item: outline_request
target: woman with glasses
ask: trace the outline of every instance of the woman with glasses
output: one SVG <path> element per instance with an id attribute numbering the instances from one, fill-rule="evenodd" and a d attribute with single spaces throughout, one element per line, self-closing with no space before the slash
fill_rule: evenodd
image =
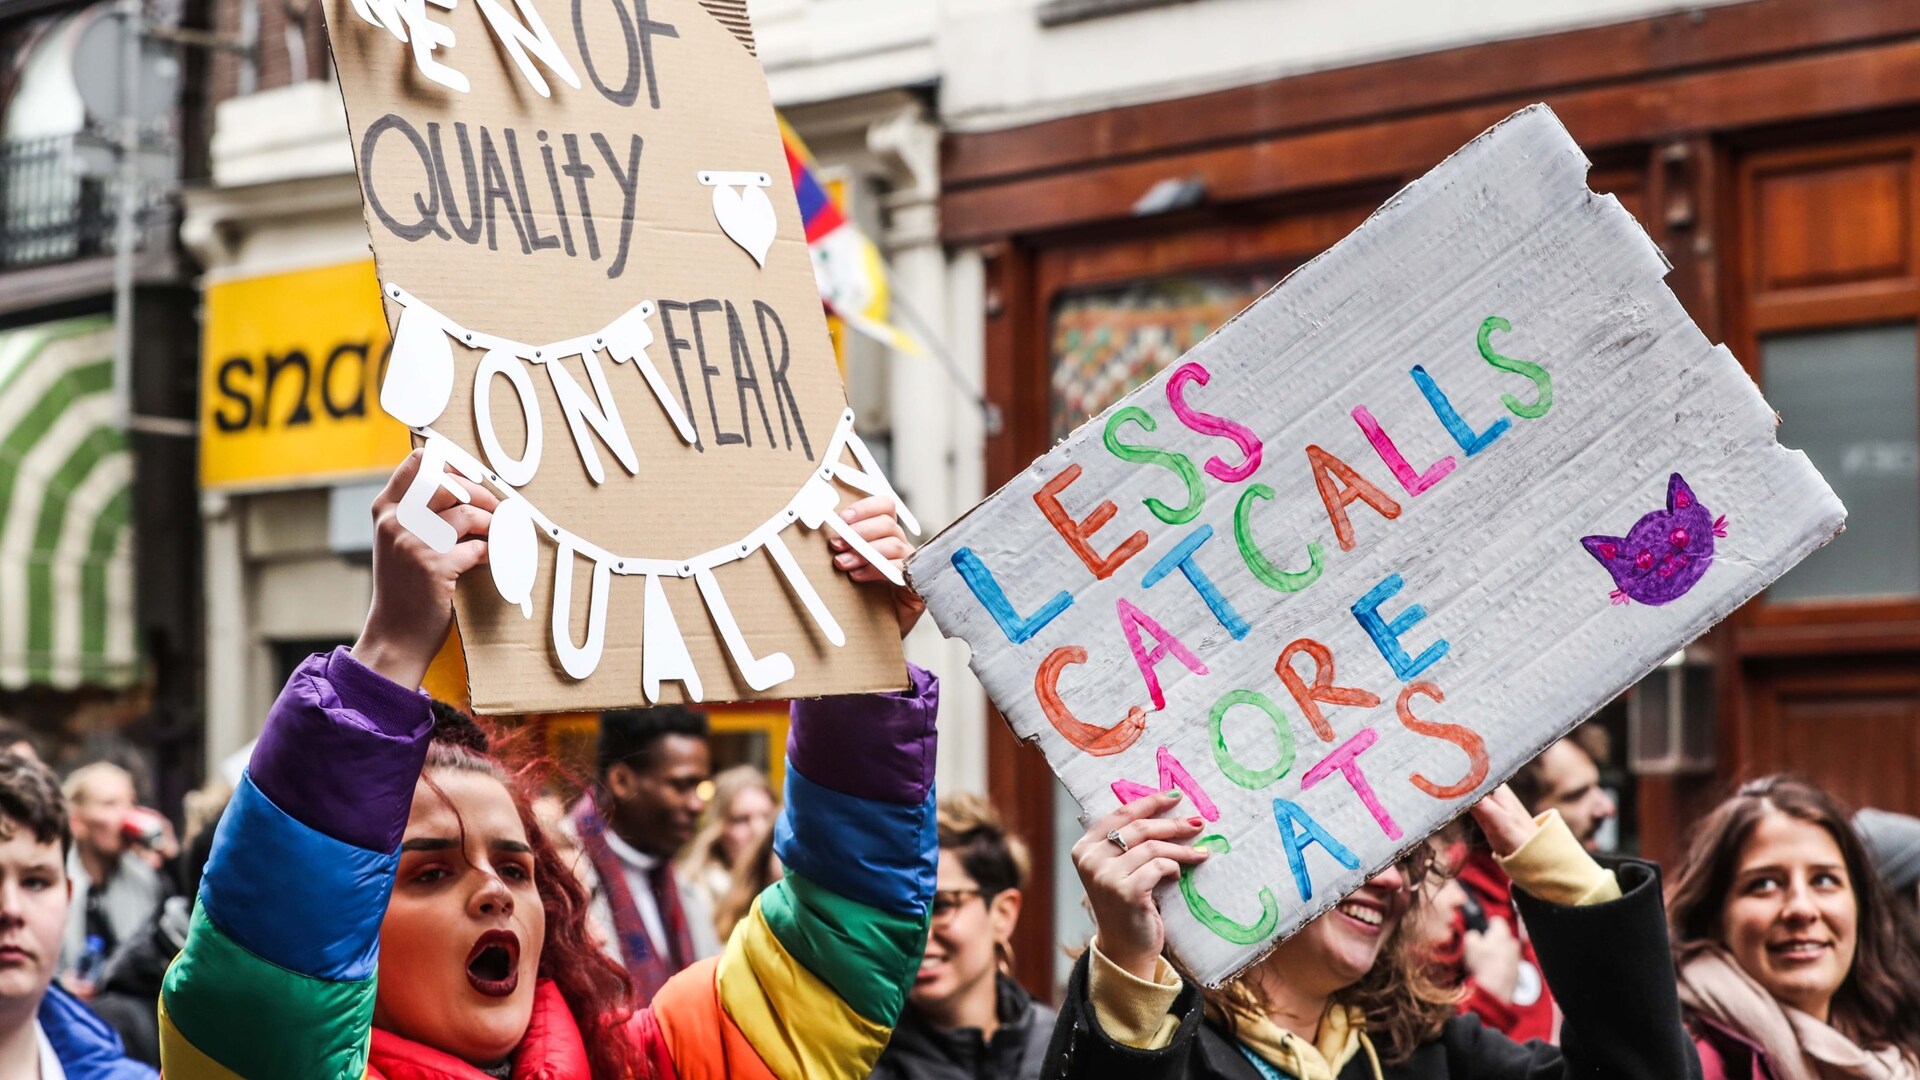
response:
<path id="1" fill-rule="evenodd" d="M 1182 979 L 1161 955 L 1165 933 L 1153 891 L 1209 855 L 1192 844 L 1207 823 L 1200 817 L 1173 816 L 1179 791 L 1139 799 L 1093 824 L 1072 854 L 1095 917 L 1097 937 L 1076 967 L 1048 1055 L 1048 1078 L 1277 1080 L 1556 1080 L 1581 1076 L 1614 1080 L 1683 1080 L 1700 1075 L 1692 1043 L 1681 1024 L 1657 873 L 1649 863 L 1626 862 L 1616 874 L 1599 867 L 1554 810 L 1532 819 L 1504 785 L 1472 811 L 1520 892 L 1516 896 L 1549 983 L 1565 1014 L 1559 1047 L 1536 1041 L 1520 1045 L 1454 1009 L 1455 995 L 1433 983 L 1415 906 L 1429 904 L 1440 880 L 1423 845 L 1298 931 L 1222 991 L 1204 990 Z"/>
<path id="2" fill-rule="evenodd" d="M 1012 961 L 1011 938 L 1019 916 L 1028 863 L 1024 844 L 1008 834 L 992 808 L 978 796 L 964 795 L 941 800 L 938 812 L 939 859 L 929 938 L 904 1012 L 872 1076 L 890 1080 L 1037 1080 L 1054 1020 L 1053 1012 L 1033 1000 L 1007 973 Z"/>

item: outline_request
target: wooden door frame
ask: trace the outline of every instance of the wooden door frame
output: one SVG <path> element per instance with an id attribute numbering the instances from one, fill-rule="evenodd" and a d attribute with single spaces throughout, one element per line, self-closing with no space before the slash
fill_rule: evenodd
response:
<path id="1" fill-rule="evenodd" d="M 1920 134 L 1905 133 L 1877 136 L 1831 135 L 1809 130 L 1793 146 L 1730 147 L 1726 265 L 1728 329 L 1726 342 L 1763 390 L 1759 342 L 1771 330 L 1812 330 L 1899 321 L 1920 323 Z M 1909 162 L 1907 240 L 1911 260 L 1906 277 L 1863 285 L 1815 286 L 1763 295 L 1758 283 L 1752 231 L 1760 227 L 1753 201 L 1753 181 L 1761 175 L 1809 165 L 1868 159 L 1877 151 Z M 1744 606 L 1732 621 L 1736 650 L 1742 658 L 1796 656 L 1818 653 L 1898 652 L 1920 649 L 1920 597 L 1902 600 L 1862 599 L 1772 605 L 1761 599 Z"/>

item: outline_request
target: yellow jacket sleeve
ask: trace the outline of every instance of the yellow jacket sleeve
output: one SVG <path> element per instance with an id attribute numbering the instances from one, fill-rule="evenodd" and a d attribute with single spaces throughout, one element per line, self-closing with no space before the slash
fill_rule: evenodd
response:
<path id="1" fill-rule="evenodd" d="M 1499 859 L 1501 866 L 1518 886 L 1537 898 L 1565 906 L 1587 906 L 1619 899 L 1622 893 L 1614 873 L 1600 866 L 1580 844 L 1558 812 L 1551 809 L 1535 818 L 1539 830 L 1513 854 Z"/>
<path id="2" fill-rule="evenodd" d="M 1155 979 L 1149 983 L 1116 965 L 1100 951 L 1096 942 L 1090 946 L 1089 993 L 1097 1021 L 1104 1032 L 1115 1041 L 1139 1050 L 1157 1050 L 1169 1045 L 1179 1026 L 1179 1019 L 1169 1011 L 1185 984 L 1164 958 L 1156 958 Z"/>

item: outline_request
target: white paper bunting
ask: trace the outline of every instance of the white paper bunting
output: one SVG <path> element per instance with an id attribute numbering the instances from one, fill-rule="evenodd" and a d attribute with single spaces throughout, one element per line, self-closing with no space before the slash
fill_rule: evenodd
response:
<path id="1" fill-rule="evenodd" d="M 509 486 L 518 487 L 529 483 L 537 473 L 543 450 L 543 424 L 531 377 L 520 359 L 502 350 L 491 350 L 483 357 L 475 378 L 472 398 L 478 435 L 487 460 Z M 491 397 L 496 375 L 505 375 L 514 391 L 523 415 L 525 446 L 518 457 L 506 453 L 495 430 L 491 405 Z M 583 458 L 592 452 L 590 445 L 584 444 Z"/>
<path id="2" fill-rule="evenodd" d="M 646 575 L 643 619 L 644 647 L 642 653 L 642 676 L 643 690 L 649 702 L 658 702 L 662 681 L 681 681 L 689 698 L 696 704 L 704 700 L 703 687 L 657 575 Z"/>
<path id="3" fill-rule="evenodd" d="M 558 390 L 562 378 L 580 392 L 578 400 L 588 411 L 582 419 L 605 439 L 629 472 L 637 472 L 637 460 L 628 465 L 632 450 L 621 428 L 621 442 L 616 444 L 592 414 L 603 413 L 606 421 L 618 422 L 618 413 L 594 354 L 605 349 L 617 364 L 634 364 L 685 444 L 695 444 L 698 436 L 646 351 L 656 339 L 646 320 L 657 312 L 652 301 L 642 301 L 598 331 L 554 342 L 531 344 L 466 328 L 398 286 L 388 283 L 384 293 L 404 308 L 386 381 L 382 384 L 381 407 L 413 428 L 429 426 L 444 409 L 451 392 L 453 373 L 451 341 L 500 355 L 486 359 L 512 380 L 524 406 L 531 408 L 532 384 L 524 370 L 524 364 L 546 365 L 578 355 L 588 361 L 589 379 L 600 404 L 586 405 L 586 394 L 567 371 L 552 379 L 565 407 L 565 392 Z M 434 377 L 415 373 L 422 369 L 402 364 L 401 335 L 413 335 L 408 352 L 424 355 Z M 474 398 L 484 440 L 491 430 L 490 413 L 480 410 L 481 398 L 490 392 L 491 368 L 486 382 L 476 381 Z M 584 461 L 597 462 L 597 456 L 569 411 L 569 420 Z M 410 422 L 402 412 L 423 416 L 437 399 L 427 419 Z M 518 377 L 507 357 L 521 361 Z M 529 431 L 537 423 L 538 411 L 532 410 Z M 440 367 L 436 349 L 445 352 L 444 368 Z M 394 382 L 398 370 L 404 381 Z"/>
<path id="4" fill-rule="evenodd" d="M 380 393 L 380 403 L 383 410 L 410 427 L 429 426 L 443 413 L 450 398 L 453 385 L 454 369 L 450 343 L 431 314 L 420 314 L 409 308 L 403 311 L 393 337 L 391 352 Z"/>
<path id="5" fill-rule="evenodd" d="M 606 444 L 630 475 L 638 473 L 638 459 L 607 384 L 605 375 L 596 353 L 588 352 L 581 357 L 594 392 L 592 400 L 559 360 L 549 362 L 545 366 L 589 475 L 596 484 L 604 482 L 604 471 L 598 454 L 588 433 L 589 428 Z"/>
<path id="6" fill-rule="evenodd" d="M 655 313 L 652 302 L 643 302 L 607 326 L 593 341 L 594 348 L 605 348 L 617 364 L 633 363 L 643 376 L 683 441 L 690 445 L 697 441 L 697 434 L 646 351 L 654 339 L 651 329 L 645 321 Z"/>
<path id="7" fill-rule="evenodd" d="M 643 320 L 655 310 L 651 302 L 638 305 L 599 333 L 535 347 L 468 330 L 447 320 L 394 285 L 386 292 L 405 307 L 401 321 L 428 331 L 487 351 L 477 370 L 473 395 L 479 436 L 488 465 L 425 423 L 411 426 L 426 441 L 421 470 L 399 506 L 400 522 L 440 552 L 450 550 L 459 538 L 428 504 L 442 487 L 464 501 L 470 497 L 455 473 L 492 488 L 501 498 L 490 532 L 490 568 L 498 594 L 530 619 L 541 537 L 554 542 L 556 565 L 551 627 L 554 655 L 571 678 L 585 679 L 595 671 L 603 651 L 612 577 L 646 577 L 643 619 L 642 688 L 649 701 L 658 701 L 662 682 L 679 681 L 692 701 L 703 701 L 704 688 L 659 579 L 692 579 L 742 681 L 758 692 L 794 678 L 794 662 L 782 651 L 757 657 L 732 613 L 714 570 L 765 552 L 828 642 L 843 647 L 847 637 L 781 535 L 790 526 L 830 530 L 896 585 L 904 581 L 901 568 L 861 537 L 840 517 L 841 484 L 864 494 L 889 496 L 903 525 L 916 534 L 921 530 L 854 429 L 854 413 L 844 410 L 821 459 L 822 463 L 782 509 L 738 541 L 692 556 L 668 559 L 617 554 L 563 528 L 515 489 L 532 480 L 541 459 L 540 415 L 528 363 L 546 365 L 584 464 L 597 482 L 603 478 L 594 439 L 602 440 L 631 473 L 638 464 L 594 350 L 605 348 L 617 363 L 635 363 L 684 439 L 691 431 L 645 352 L 654 336 Z M 490 396 L 498 375 L 507 378 L 526 417 L 527 444 L 518 457 L 509 456 L 492 427 Z M 574 563 L 581 558 L 593 564 L 584 642 L 576 643 L 572 608 Z M 382 406 L 414 412 L 404 384 L 394 384 L 391 365 Z M 554 360 L 581 355 L 592 393 Z M 394 386 L 395 403 L 387 406 L 388 385 Z"/>
<path id="8" fill-rule="evenodd" d="M 538 571 L 539 545 L 530 504 L 518 497 L 509 497 L 502 500 L 492 515 L 488 536 L 488 565 L 496 588 L 504 600 L 521 608 L 524 617 L 531 619 L 533 612 L 532 591 Z"/>
<path id="9" fill-rule="evenodd" d="M 700 183 L 713 188 L 712 204 L 716 218 L 726 235 L 746 251 L 763 267 L 777 230 L 777 220 L 773 206 L 762 189 L 770 186 L 771 178 L 765 173 L 745 171 L 708 171 L 699 172 Z"/>
<path id="10" fill-rule="evenodd" d="M 572 580 L 575 558 L 570 535 L 564 534 L 560 537 L 556 558 L 555 582 L 552 615 L 552 635 L 554 648 L 564 670 L 574 679 L 585 679 L 597 667 L 604 648 L 605 627 L 610 590 L 611 569 L 606 563 L 596 560 L 593 565 L 585 642 L 577 647 L 572 641 L 571 616 Z"/>

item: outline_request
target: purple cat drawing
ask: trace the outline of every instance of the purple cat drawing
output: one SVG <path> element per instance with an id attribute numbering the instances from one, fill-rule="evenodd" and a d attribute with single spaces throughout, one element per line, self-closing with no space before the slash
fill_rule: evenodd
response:
<path id="1" fill-rule="evenodd" d="M 1618 588 L 1610 594 L 1615 605 L 1636 601 L 1650 605 L 1663 605 L 1684 595 L 1700 580 L 1712 562 L 1715 538 L 1727 536 L 1725 516 L 1715 519 L 1696 497 L 1678 472 L 1670 476 L 1665 510 L 1646 513 L 1624 537 L 1598 535 L 1582 537 L 1582 545 L 1608 570 Z"/>

